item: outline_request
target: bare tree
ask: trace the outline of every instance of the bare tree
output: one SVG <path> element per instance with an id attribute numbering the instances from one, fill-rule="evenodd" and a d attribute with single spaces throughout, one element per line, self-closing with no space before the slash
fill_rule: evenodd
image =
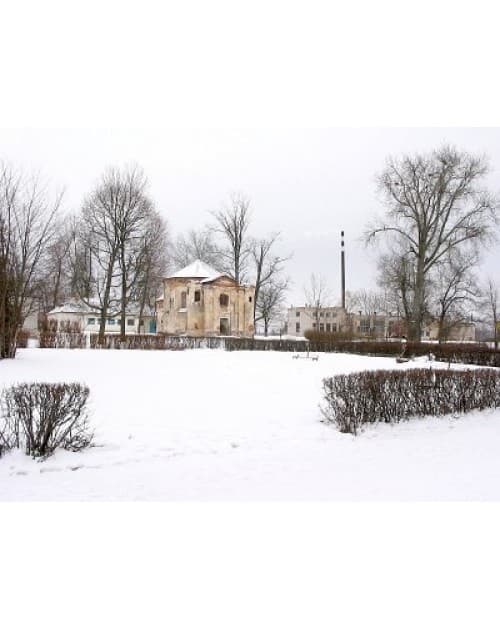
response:
<path id="1" fill-rule="evenodd" d="M 125 339 L 126 312 L 131 292 L 143 267 L 147 249 L 146 242 L 154 206 L 147 194 L 148 182 L 142 170 L 134 166 L 120 170 L 112 167 L 106 170 L 98 184 L 86 199 L 82 211 L 79 230 L 80 242 L 75 259 L 78 263 L 80 272 L 79 293 L 81 299 L 90 306 L 94 306 L 97 300 L 100 316 L 99 341 L 103 344 L 107 314 L 120 314 L 120 331 L 121 339 Z M 88 287 L 91 291 L 86 295 Z"/>
<path id="2" fill-rule="evenodd" d="M 398 253 L 401 264 L 410 268 L 413 282 L 413 299 L 408 305 L 408 333 L 411 340 L 420 340 L 425 310 L 426 289 L 430 272 L 439 262 L 464 246 L 477 246 L 493 238 L 493 228 L 498 219 L 498 207 L 496 201 L 481 185 L 489 167 L 485 159 L 445 146 L 426 155 L 404 156 L 399 159 L 389 159 L 386 167 L 378 179 L 379 189 L 387 207 L 386 220 L 377 220 L 368 230 L 366 236 L 369 241 L 381 235 L 397 237 L 402 246 Z"/>
<path id="3" fill-rule="evenodd" d="M 29 309 L 36 277 L 42 258 L 54 235 L 54 224 L 62 199 L 62 194 L 52 199 L 38 177 L 29 177 L 17 171 L 7 163 L 0 163 L 0 358 L 14 358 L 16 351 L 17 334 Z"/>
<path id="4" fill-rule="evenodd" d="M 197 259 L 201 260 L 216 269 L 222 269 L 224 264 L 220 250 L 216 243 L 210 230 L 206 229 L 196 230 L 195 229 L 189 230 L 187 234 L 178 236 L 173 245 L 172 250 L 172 261 L 179 270 L 192 262 Z"/>
<path id="5" fill-rule="evenodd" d="M 486 287 L 484 291 L 483 306 L 484 311 L 487 313 L 486 319 L 490 324 L 493 330 L 493 338 L 495 350 L 498 350 L 500 329 L 500 292 L 497 284 L 490 278 L 487 283 Z"/>
<path id="6" fill-rule="evenodd" d="M 398 318 L 398 335 L 408 334 L 409 323 L 413 320 L 413 309 L 415 290 L 415 279 L 414 266 L 408 259 L 402 243 L 395 239 L 391 246 L 390 252 L 381 255 L 378 261 L 378 284 L 384 292 L 390 313 L 395 312 Z M 423 311 L 427 314 L 428 292 L 428 280 L 425 286 Z"/>
<path id="7" fill-rule="evenodd" d="M 250 222 L 250 202 L 247 197 L 240 193 L 231 195 L 230 203 L 222 209 L 212 213 L 216 221 L 215 231 L 221 236 L 227 245 L 221 249 L 222 271 L 229 273 L 237 283 L 244 282 L 247 264 L 251 249 L 248 234 L 248 230 Z"/>
<path id="8" fill-rule="evenodd" d="M 254 264 L 255 274 L 254 322 L 254 328 L 257 321 L 262 318 L 262 311 L 258 310 L 260 291 L 275 279 L 279 279 L 283 272 L 283 265 L 290 257 L 283 257 L 274 253 L 273 249 L 280 236 L 278 232 L 266 238 L 252 240 L 251 255 Z M 279 285 L 283 281 L 279 281 L 275 284 Z M 286 284 L 289 284 L 287 280 Z"/>
<path id="9" fill-rule="evenodd" d="M 77 226 L 75 242 L 72 251 L 72 263 L 77 295 L 88 307 L 97 311 L 100 317 L 99 326 L 99 344 L 103 344 L 105 331 L 106 321 L 109 315 L 118 311 L 119 301 L 118 238 L 114 229 L 113 218 L 94 196 L 98 192 L 97 189 L 85 200 Z"/>
<path id="10" fill-rule="evenodd" d="M 387 297 L 384 292 L 364 289 L 359 289 L 361 290 L 351 292 L 348 297 L 349 309 L 358 311 L 366 315 L 385 314 L 389 311 Z"/>
<path id="11" fill-rule="evenodd" d="M 322 275 L 311 274 L 310 278 L 310 282 L 308 286 L 304 288 L 307 305 L 313 307 L 315 315 L 317 329 L 319 330 L 320 309 L 326 305 L 331 298 L 331 293 L 326 281 Z"/>
<path id="12" fill-rule="evenodd" d="M 52 241 L 46 249 L 41 261 L 34 289 L 34 307 L 44 313 L 48 312 L 72 295 L 70 252 L 74 238 L 73 223 L 73 217 L 63 217 L 54 223 L 54 236 Z"/>
<path id="13" fill-rule="evenodd" d="M 479 289 L 474 273 L 477 263 L 477 255 L 473 252 L 462 252 L 458 251 L 453 256 L 449 255 L 434 267 L 431 288 L 432 300 L 431 304 L 432 314 L 436 317 L 438 324 L 438 338 L 440 342 L 445 341 L 453 328 L 470 320 L 470 314 L 475 302 L 479 297 Z"/>
<path id="14" fill-rule="evenodd" d="M 155 310 L 155 304 L 163 278 L 169 265 L 168 248 L 168 232 L 166 222 L 158 212 L 152 211 L 149 220 L 149 224 L 144 237 L 144 247 L 135 285 L 131 290 L 131 298 L 139 304 L 139 315 L 137 325 L 137 332 L 140 332 L 140 325 L 146 306 L 151 310 Z"/>
<path id="15" fill-rule="evenodd" d="M 264 335 L 268 336 L 269 326 L 271 321 L 282 313 L 283 308 L 287 291 L 289 287 L 289 283 L 288 279 L 276 277 L 272 277 L 260 290 L 257 305 L 258 319 L 263 321 L 264 325 Z"/>

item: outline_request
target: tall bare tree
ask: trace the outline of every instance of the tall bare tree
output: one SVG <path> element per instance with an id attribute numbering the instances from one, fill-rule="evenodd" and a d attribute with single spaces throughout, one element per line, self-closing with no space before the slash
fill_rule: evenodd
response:
<path id="1" fill-rule="evenodd" d="M 195 260 L 199 259 L 218 270 L 224 266 L 223 258 L 220 249 L 213 238 L 213 234 L 208 228 L 199 230 L 193 229 L 189 230 L 186 235 L 181 235 L 177 237 L 173 245 L 171 255 L 173 263 L 179 269 L 186 266 Z"/>
<path id="2" fill-rule="evenodd" d="M 125 339 L 126 312 L 132 289 L 136 283 L 144 262 L 147 248 L 146 243 L 153 210 L 153 205 L 147 193 L 148 183 L 143 171 L 134 165 L 123 169 L 111 168 L 107 169 L 94 189 L 85 200 L 82 210 L 79 226 L 79 238 L 80 244 L 74 261 L 78 260 L 80 276 L 79 291 L 80 298 L 91 306 L 97 305 L 100 315 L 99 339 L 101 344 L 104 340 L 105 326 L 108 315 L 120 314 L 120 331 L 121 339 Z M 86 295 L 89 287 L 91 292 Z"/>
<path id="3" fill-rule="evenodd" d="M 326 280 L 321 274 L 311 274 L 309 285 L 304 288 L 307 305 L 314 308 L 317 329 L 319 330 L 320 313 L 320 309 L 328 304 L 331 299 L 331 292 Z"/>
<path id="4" fill-rule="evenodd" d="M 37 280 L 34 290 L 36 301 L 35 306 L 45 313 L 54 308 L 72 295 L 72 278 L 70 262 L 70 252 L 73 242 L 74 235 L 73 228 L 73 217 L 61 217 L 54 225 L 54 236 L 47 248 L 41 262 Z"/>
<path id="5" fill-rule="evenodd" d="M 378 178 L 379 189 L 387 209 L 385 219 L 378 219 L 367 231 L 366 238 L 370 241 L 382 235 L 398 239 L 402 246 L 398 253 L 401 264 L 410 268 L 413 281 L 413 299 L 408 305 L 408 335 L 411 340 L 420 340 L 425 310 L 426 289 L 429 275 L 436 265 L 447 256 L 453 254 L 463 246 L 478 246 L 492 238 L 494 225 L 498 220 L 498 206 L 496 201 L 483 185 L 484 178 L 488 171 L 487 161 L 483 158 L 459 151 L 452 147 L 444 146 L 428 154 L 402 157 L 398 159 L 390 158 L 385 169 Z"/>
<path id="6" fill-rule="evenodd" d="M 222 271 L 229 273 L 237 283 L 244 282 L 251 245 L 248 233 L 251 215 L 250 210 L 250 200 L 241 193 L 231 195 L 230 204 L 212 214 L 216 222 L 214 230 L 222 237 L 225 245 L 221 250 L 221 258 L 223 265 Z"/>
<path id="7" fill-rule="evenodd" d="M 62 194 L 52 198 L 39 178 L 27 176 L 7 163 L 0 163 L 0 358 L 14 358 L 16 351 L 17 336 L 34 296 L 34 288 L 41 261 L 54 236 L 54 224 L 62 199 Z"/>
<path id="8" fill-rule="evenodd" d="M 264 333 L 267 337 L 269 330 L 269 326 L 272 320 L 276 318 L 282 314 L 283 309 L 287 292 L 289 287 L 289 283 L 288 279 L 282 277 L 272 276 L 266 284 L 261 287 L 257 302 L 257 311 L 259 315 L 259 320 L 262 320 L 264 324 Z"/>
<path id="9" fill-rule="evenodd" d="M 161 284 L 170 262 L 168 253 L 169 245 L 168 232 L 166 222 L 157 211 L 152 211 L 149 218 L 149 223 L 144 237 L 143 250 L 135 284 L 131 290 L 131 297 L 139 306 L 139 313 L 136 332 L 140 332 L 140 323 L 146 308 L 154 310 Z"/>
<path id="10" fill-rule="evenodd" d="M 252 239 L 251 256 L 253 262 L 255 277 L 254 319 L 254 326 L 259 319 L 263 319 L 262 311 L 259 307 L 259 298 L 261 290 L 276 279 L 272 293 L 276 293 L 276 288 L 284 283 L 283 293 L 290 283 L 281 278 L 284 270 L 283 265 L 291 256 L 284 257 L 275 253 L 273 249 L 280 237 L 279 233 L 275 233 L 266 238 Z"/>
<path id="11" fill-rule="evenodd" d="M 490 278 L 487 282 L 484 292 L 483 305 L 483 309 L 486 313 L 486 319 L 493 331 L 494 348 L 497 350 L 499 345 L 500 327 L 500 291 L 497 284 Z"/>
<path id="12" fill-rule="evenodd" d="M 476 301 L 479 297 L 480 293 L 474 270 L 477 265 L 477 256 L 475 252 L 457 252 L 441 260 L 434 268 L 431 281 L 431 313 L 438 321 L 438 340 L 441 342 L 446 340 L 453 328 L 470 321 L 470 317 Z"/>

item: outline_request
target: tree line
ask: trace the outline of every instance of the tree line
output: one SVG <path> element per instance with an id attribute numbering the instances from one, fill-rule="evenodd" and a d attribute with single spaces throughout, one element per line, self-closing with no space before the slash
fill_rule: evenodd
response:
<path id="1" fill-rule="evenodd" d="M 83 200 L 78 212 L 67 214 L 62 209 L 63 195 L 51 193 L 41 180 L 5 162 L 0 162 L 0 358 L 15 357 L 17 336 L 29 312 L 48 312 L 72 296 L 97 312 L 100 317 L 99 337 L 103 340 L 107 318 L 119 316 L 122 340 L 125 336 L 127 309 L 133 304 L 140 317 L 148 309 L 154 309 L 163 278 L 171 268 L 181 268 L 198 258 L 241 283 L 255 284 L 254 323 L 262 322 L 267 335 L 271 321 L 281 315 L 290 281 L 284 270 L 290 255 L 281 253 L 280 233 L 252 235 L 252 212 L 248 196 L 233 193 L 225 205 L 209 213 L 207 223 L 171 239 L 167 222 L 152 200 L 146 175 L 137 165 L 106 168 Z M 364 235 L 367 243 L 379 243 L 378 292 L 360 291 L 348 297 L 347 309 L 400 314 L 410 341 L 420 341 L 425 320 L 431 318 L 438 322 L 440 339 L 445 339 L 451 327 L 469 320 L 471 312 L 482 313 L 483 322 L 493 328 L 496 348 L 498 344 L 499 291 L 494 279 L 480 280 L 477 271 L 483 249 L 495 241 L 499 215 L 498 199 L 484 185 L 490 167 L 487 159 L 445 145 L 429 153 L 390 158 L 377 178 L 378 191 L 385 207 L 385 215 L 374 219 Z M 324 280 L 313 275 L 307 301 L 319 308 L 329 300 Z"/>
<path id="2" fill-rule="evenodd" d="M 15 357 L 18 335 L 29 313 L 46 313 L 70 298 L 77 299 L 99 315 L 99 338 L 103 341 L 107 318 L 119 317 L 121 339 L 125 338 L 126 317 L 129 307 L 134 305 L 138 323 L 147 309 L 154 310 L 162 280 L 170 269 L 187 265 L 198 257 L 238 281 L 255 283 L 254 322 L 262 320 L 266 328 L 282 307 L 288 283 L 282 269 L 287 258 L 275 253 L 280 235 L 276 233 L 260 238 L 250 236 L 251 215 L 249 199 L 241 195 L 232 195 L 229 204 L 211 213 L 212 223 L 171 240 L 166 219 L 156 207 L 150 194 L 148 180 L 142 169 L 134 165 L 106 169 L 83 200 L 80 209 L 74 213 L 63 213 L 63 193 L 54 195 L 41 180 L 5 162 L 0 162 L 0 358 Z"/>
<path id="3" fill-rule="evenodd" d="M 499 213 L 499 199 L 486 188 L 485 179 L 490 170 L 488 159 L 445 145 L 428 153 L 391 157 L 376 178 L 377 188 L 385 212 L 367 226 L 363 238 L 366 244 L 378 244 L 377 290 L 360 290 L 346 293 L 346 308 L 348 312 L 360 312 L 366 316 L 399 315 L 403 331 L 410 341 L 420 341 L 425 323 L 432 320 L 437 323 L 439 341 L 446 341 L 452 330 L 473 320 L 487 337 L 492 337 L 497 349 L 499 333 L 499 289 L 496 279 L 479 277 L 478 270 L 484 250 L 496 242 Z M 308 303 L 318 309 L 328 303 L 330 294 L 324 278 L 313 274 L 305 293 Z"/>
<path id="4" fill-rule="evenodd" d="M 386 210 L 383 217 L 374 220 L 365 233 L 367 242 L 382 241 L 384 248 L 378 260 L 378 280 L 385 302 L 393 312 L 400 312 L 405 322 L 409 341 L 420 341 L 425 320 L 430 317 L 438 323 L 439 339 L 446 339 L 451 327 L 470 321 L 472 313 L 492 325 L 496 348 L 498 344 L 498 293 L 493 279 L 480 279 L 477 273 L 481 255 L 485 248 L 495 242 L 499 216 L 499 199 L 486 188 L 485 179 L 490 169 L 487 157 L 475 155 L 445 145 L 429 153 L 389 158 L 385 168 L 377 178 L 378 189 Z"/>

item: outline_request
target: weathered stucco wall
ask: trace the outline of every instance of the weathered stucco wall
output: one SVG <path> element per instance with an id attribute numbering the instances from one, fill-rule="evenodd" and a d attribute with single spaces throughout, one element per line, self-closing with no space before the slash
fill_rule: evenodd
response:
<path id="1" fill-rule="evenodd" d="M 181 334 L 205 336 L 211 336 L 223 334 L 243 336 L 251 336 L 253 332 L 253 315 L 254 287 L 238 285 L 228 277 L 222 277 L 210 282 L 203 282 L 196 279 L 168 278 L 163 281 L 163 303 L 158 312 L 158 331 L 168 334 Z M 227 296 L 227 300 L 221 300 L 221 295 Z"/>

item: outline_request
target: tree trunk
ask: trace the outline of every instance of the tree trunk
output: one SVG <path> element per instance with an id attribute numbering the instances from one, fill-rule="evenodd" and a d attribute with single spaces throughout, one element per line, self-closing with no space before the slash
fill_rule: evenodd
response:
<path id="1" fill-rule="evenodd" d="M 120 341 L 123 342 L 125 341 L 126 308 L 127 300 L 127 279 L 126 275 L 125 254 L 125 247 L 123 241 L 122 243 L 120 252 L 121 272 L 121 297 L 120 320 Z"/>
<path id="2" fill-rule="evenodd" d="M 101 317 L 98 336 L 98 346 L 104 346 L 105 329 L 108 313 L 112 279 L 114 263 L 115 258 L 111 256 L 107 271 L 107 276 L 106 281 L 105 290 L 101 307 Z"/>

